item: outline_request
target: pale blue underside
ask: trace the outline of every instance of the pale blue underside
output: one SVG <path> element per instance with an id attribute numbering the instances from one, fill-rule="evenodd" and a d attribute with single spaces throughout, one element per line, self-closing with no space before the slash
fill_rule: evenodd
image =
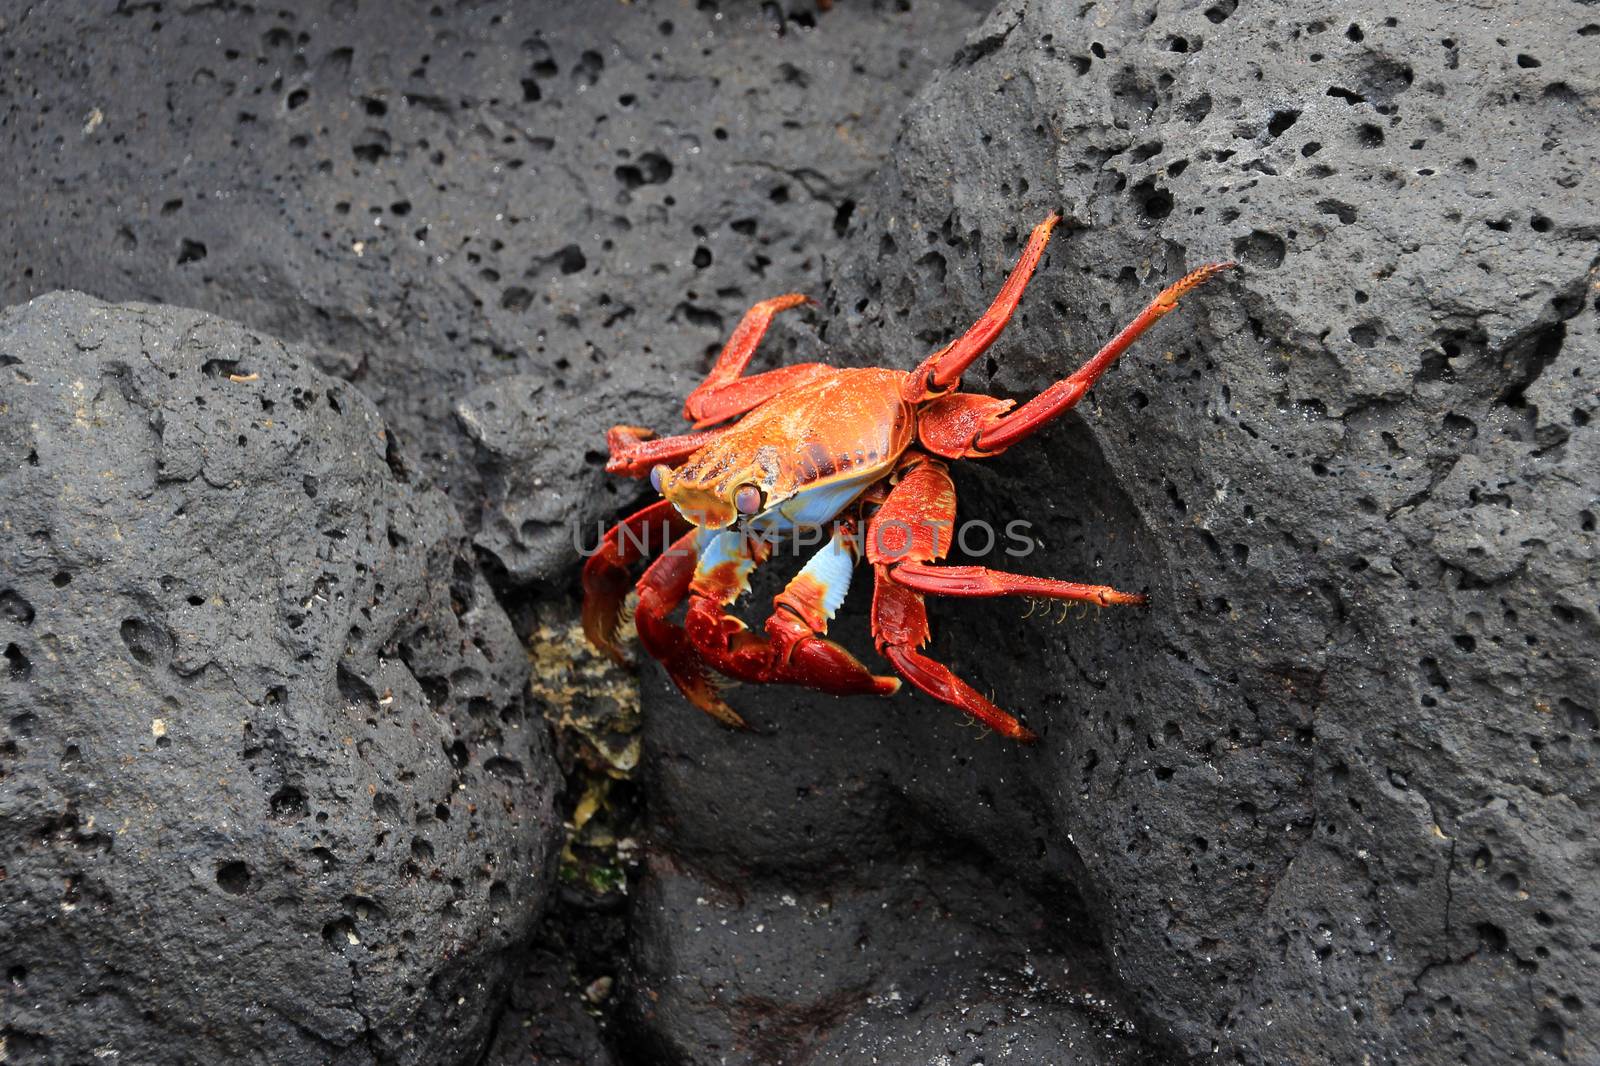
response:
<path id="1" fill-rule="evenodd" d="M 755 567 L 755 563 L 746 549 L 745 538 L 737 528 L 719 530 L 701 529 L 696 536 L 695 547 L 698 554 L 695 577 L 700 580 L 722 563 L 732 562 L 738 589 L 742 593 L 748 591 L 748 580 Z"/>
<path id="2" fill-rule="evenodd" d="M 856 477 L 804 490 L 751 520 L 751 528 L 758 533 L 781 532 L 799 528 L 814 528 L 824 526 L 860 494 L 867 485 L 882 476 L 882 471 L 870 471 Z"/>
<path id="3" fill-rule="evenodd" d="M 808 576 L 818 582 L 824 590 L 822 601 L 824 617 L 831 619 L 848 594 L 855 563 L 854 557 L 846 546 L 842 534 L 836 534 L 812 557 L 800 572 L 800 576 Z"/>
<path id="4" fill-rule="evenodd" d="M 859 495 L 880 473 L 867 473 L 858 477 L 806 490 L 753 518 L 748 525 L 748 535 L 765 536 L 797 529 L 823 527 Z M 697 554 L 696 579 L 702 579 L 721 564 L 732 562 L 740 594 L 748 591 L 748 580 L 755 566 L 746 544 L 746 533 L 735 527 L 719 530 L 700 530 L 694 543 Z M 800 571 L 818 581 L 825 590 L 823 604 L 827 617 L 831 618 L 843 601 L 848 591 L 855 561 L 837 533 Z"/>

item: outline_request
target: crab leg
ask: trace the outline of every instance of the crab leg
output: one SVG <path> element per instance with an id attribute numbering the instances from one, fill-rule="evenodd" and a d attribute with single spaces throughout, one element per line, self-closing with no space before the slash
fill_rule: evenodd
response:
<path id="1" fill-rule="evenodd" d="M 633 582 L 629 572 L 629 566 L 656 555 L 691 528 L 667 500 L 660 500 L 634 513 L 612 527 L 604 536 L 596 552 L 586 562 L 581 576 L 584 591 L 583 626 L 589 641 L 619 663 L 624 658 L 615 638 L 624 600 Z"/>
<path id="2" fill-rule="evenodd" d="M 908 377 L 903 390 L 904 399 L 913 403 L 922 402 L 955 386 L 966 369 L 989 348 L 999 336 L 1012 316 L 1040 260 L 1054 228 L 1062 217 L 1052 211 L 1033 231 L 1017 263 L 1008 276 L 991 305 L 977 321 L 955 342 L 927 357 Z"/>
<path id="3" fill-rule="evenodd" d="M 748 412 L 780 393 L 809 383 L 835 371 L 824 363 L 806 363 L 775 369 L 748 377 L 742 377 L 717 388 L 714 392 L 702 398 L 696 409 L 699 413 L 696 417 L 695 428 L 699 429 Z"/>
<path id="4" fill-rule="evenodd" d="M 782 368 L 745 379 L 743 373 L 776 313 L 813 301 L 803 294 L 792 293 L 759 302 L 749 309 L 736 327 L 706 378 L 686 399 L 682 415 L 700 428 L 745 413 L 780 392 L 807 382 L 831 370 L 823 364 L 811 363 Z"/>
<path id="5" fill-rule="evenodd" d="M 953 526 L 956 500 L 953 484 L 943 463 L 917 456 L 918 462 L 907 471 L 869 522 L 866 551 L 876 577 L 872 618 L 876 647 L 902 677 L 933 698 L 957 708 L 1005 736 L 1022 741 L 1034 741 L 1037 736 L 966 683 L 945 666 L 920 653 L 931 636 L 922 592 L 897 580 L 897 570 L 912 563 L 928 563 L 945 556 L 949 546 L 948 530 Z"/>
<path id="6" fill-rule="evenodd" d="M 1123 592 L 1110 587 L 1019 575 L 979 566 L 944 566 L 918 562 L 904 562 L 892 567 L 891 574 L 897 583 L 921 593 L 956 597 L 989 597 L 1015 595 L 1086 602 L 1102 606 L 1125 605 L 1142 605 L 1148 601 L 1145 595 Z"/>
<path id="7" fill-rule="evenodd" d="M 635 617 L 640 640 L 647 652 L 664 666 L 671 680 L 689 702 L 730 727 L 745 728 L 745 722 L 720 696 L 720 682 L 683 627 L 667 620 L 688 593 L 696 573 L 698 556 L 696 545 L 703 534 L 696 529 L 675 541 L 670 549 L 648 568 L 638 584 L 639 596 Z"/>
<path id="8" fill-rule="evenodd" d="M 666 437 L 656 437 L 653 431 L 642 427 L 619 425 L 611 428 L 607 434 L 609 457 L 606 468 L 607 472 L 634 478 L 646 478 L 657 464 L 680 462 L 718 435 L 720 431 L 716 430 Z"/>
<path id="9" fill-rule="evenodd" d="M 843 526 L 774 600 L 774 609 L 765 626 L 766 636 L 753 632 L 725 610 L 747 587 L 748 574 L 754 567 L 753 551 L 764 555 L 765 543 L 742 535 L 739 531 L 725 531 L 704 543 L 685 624 L 691 641 L 714 669 L 731 677 L 748 682 L 796 684 L 833 694 L 891 694 L 900 688 L 895 678 L 875 676 L 847 650 L 825 638 L 828 621 L 844 598 L 855 559 L 852 534 Z"/>
<path id="10" fill-rule="evenodd" d="M 936 453 L 948 457 L 980 457 L 1001 453 L 1075 405 L 1111 365 L 1153 324 L 1176 308 L 1181 297 L 1235 265 L 1229 261 L 1204 264 L 1162 291 L 1127 325 L 1080 368 L 1013 411 L 1011 401 L 971 394 L 953 394 L 936 399 L 923 411 L 921 429 L 924 445 Z"/>

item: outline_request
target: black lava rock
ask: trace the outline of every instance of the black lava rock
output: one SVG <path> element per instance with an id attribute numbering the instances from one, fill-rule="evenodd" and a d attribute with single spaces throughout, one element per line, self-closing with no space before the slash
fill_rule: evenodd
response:
<path id="1" fill-rule="evenodd" d="M 1106 977 L 1098 955 L 1059 952 L 1047 927 L 1071 924 L 1073 893 L 1031 895 L 1016 884 L 1000 884 L 953 849 L 908 864 L 863 853 L 846 877 L 750 873 L 733 881 L 662 854 L 653 858 L 635 912 L 633 1009 L 643 1030 L 657 1037 L 648 1048 L 661 1062 L 705 1063 L 1017 1061 L 1090 1066 L 1148 1061 L 1122 1005 L 1105 997 Z"/>
<path id="2" fill-rule="evenodd" d="M 1593 99 L 1594 79 L 1562 56 L 1589 28 L 1557 7 L 1516 30 L 1463 16 L 1330 13 L 1225 4 L 1166 13 L 1006 4 L 914 105 L 878 194 L 863 202 L 821 318 L 839 356 L 905 367 L 956 334 L 987 305 L 1031 225 L 1056 206 L 1069 216 L 1018 317 L 968 387 L 1026 398 L 1075 367 L 1166 282 L 1206 258 L 1238 258 L 1245 270 L 1189 299 L 1100 384 L 1079 412 L 998 460 L 958 467 L 963 518 L 1030 522 L 1041 551 L 987 564 L 1149 591 L 1150 610 L 1026 617 L 1022 604 L 937 603 L 933 651 L 1045 735 L 1034 749 L 972 743 L 953 711 L 903 696 L 897 705 L 738 689 L 732 698 L 766 736 L 734 737 L 695 724 L 670 690 L 646 689 L 656 838 L 730 881 L 826 876 L 840 893 L 880 876 L 862 857 L 898 865 L 953 851 L 997 883 L 1072 884 L 1099 935 L 1045 921 L 1029 938 L 1059 952 L 1103 951 L 1146 1044 L 1164 1056 L 1217 1053 L 1245 1062 L 1496 1061 L 1597 1054 L 1582 1014 L 1597 996 L 1587 935 L 1600 908 L 1594 856 L 1556 842 L 1584 836 L 1595 746 L 1595 434 L 1594 230 L 1596 133 L 1573 102 Z M 671 973 L 709 965 L 685 932 Z M 837 628 L 866 649 L 859 603 Z M 671 922 L 640 906 L 641 927 Z"/>
<path id="3" fill-rule="evenodd" d="M 16 163 L 15 180 L 0 183 L 0 305 L 60 288 L 206 309 L 313 348 L 322 368 L 359 384 L 475 530 L 486 507 L 490 544 L 514 579 L 548 576 L 546 519 L 521 515 L 503 531 L 496 489 L 479 486 L 479 452 L 453 413 L 475 388 L 517 373 L 544 385 L 540 403 L 594 449 L 614 422 L 667 425 L 738 317 L 751 303 L 784 290 L 822 291 L 823 255 L 837 247 L 907 100 L 978 16 L 982 5 L 954 0 L 838 5 L 688 2 L 480 5 L 404 0 L 392 3 L 285 3 L 262 7 L 165 4 L 27 11 L 10 20 L 0 44 L 0 154 Z M 559 473 L 577 508 L 594 476 L 576 447 Z"/>
<path id="4" fill-rule="evenodd" d="M 56 294 L 0 315 L 0 639 L 6 662 L 0 673 L 0 968 L 7 978 L 3 1042 L 10 1061 L 184 1063 L 270 1059 L 282 1063 L 469 1062 L 484 1046 L 510 964 L 545 900 L 552 840 L 559 831 L 547 730 L 526 708 L 527 658 L 474 562 L 452 506 L 409 469 L 370 400 L 314 369 L 310 352 L 203 313 Z"/>
<path id="5" fill-rule="evenodd" d="M 819 866 L 851 885 L 864 853 L 914 858 L 931 840 L 964 850 L 997 883 L 1059 875 L 1078 889 L 1145 1040 L 1165 1053 L 1257 1062 L 1594 1060 L 1600 1053 L 1585 1014 L 1600 995 L 1592 964 L 1600 863 L 1586 847 L 1597 741 L 1596 394 L 1596 129 L 1594 64 L 1577 58 L 1596 27 L 1577 7 L 1533 6 L 1516 25 L 1462 10 L 1219 4 L 1147 12 L 1110 6 L 1004 5 L 915 104 L 878 193 L 862 205 L 827 300 L 827 338 L 853 358 L 905 367 L 964 328 L 989 301 L 1032 224 L 1055 206 L 1069 215 L 1012 328 L 968 377 L 969 388 L 1025 398 L 1072 370 L 1168 281 L 1205 259 L 1238 258 L 1242 272 L 1191 297 L 1108 375 L 1074 415 L 998 460 L 958 468 L 963 518 L 1031 522 L 1042 550 L 992 565 L 1149 591 L 1151 608 L 1047 621 L 1007 602 L 936 604 L 934 652 L 1044 735 L 1035 748 L 956 742 L 954 711 L 738 691 L 733 698 L 771 737 L 739 738 L 666 720 L 671 698 L 647 706 L 662 837 L 741 876 Z"/>
<path id="6" fill-rule="evenodd" d="M 604 472 L 606 455 L 603 431 L 597 434 L 594 415 L 610 403 L 624 409 L 629 394 L 612 382 L 604 382 L 581 408 L 550 395 L 543 380 L 531 375 L 511 375 L 474 390 L 456 408 L 456 418 L 474 444 L 482 483 L 483 506 L 474 542 L 496 566 L 496 576 L 518 586 L 538 581 L 555 586 L 569 582 L 578 552 L 595 547 L 623 503 L 638 498 L 638 488 Z"/>
<path id="7" fill-rule="evenodd" d="M 295 369 L 346 407 L 274 472 L 243 458 L 272 439 L 254 422 L 213 437 L 209 410 L 161 399 L 162 435 L 202 435 L 164 475 L 159 441 L 103 449 L 110 480 L 10 455 L 2 475 L 69 479 L 66 505 L 99 516 L 75 542 L 54 534 L 0 605 L 0 700 L 33 699 L 78 661 L 67 711 L 10 710 L 2 796 L 24 796 L 0 899 L 57 900 L 51 935 L 32 909 L 17 942 L 56 961 L 12 966 L 6 1050 L 24 1060 L 58 1017 L 116 1036 L 175 1016 L 239 1018 L 247 998 L 188 960 L 190 930 L 136 922 L 147 898 L 116 884 L 117 926 L 89 891 L 127 848 L 101 802 L 185 742 L 176 722 L 220 731 L 205 753 L 244 751 L 236 723 L 277 723 L 255 766 L 183 778 L 133 825 L 170 827 L 145 853 L 203 920 L 207 959 L 304 933 L 306 965 L 258 975 L 279 995 L 246 1019 L 284 1047 L 349 1061 L 476 1049 L 492 995 L 458 983 L 508 973 L 498 948 L 528 930 L 541 893 L 502 873 L 498 933 L 434 905 L 479 896 L 473 833 L 455 808 L 410 861 L 444 879 L 406 885 L 433 922 L 378 965 L 361 857 L 391 871 L 410 833 L 357 848 L 294 836 L 342 862 L 290 895 L 233 790 L 288 788 L 274 833 L 349 835 L 356 756 L 283 719 L 422 694 L 451 724 L 416 711 L 428 751 L 477 770 L 522 762 L 527 866 L 540 864 L 546 771 L 536 738 L 479 740 L 519 722 L 520 652 L 493 639 L 495 664 L 458 667 L 446 586 L 469 617 L 496 618 L 464 536 L 515 609 L 574 580 L 573 542 L 641 492 L 599 474 L 605 427 L 621 421 L 674 431 L 679 404 L 749 303 L 788 290 L 823 295 L 823 308 L 780 317 L 754 367 L 807 358 L 907 367 L 974 320 L 1047 210 L 1067 216 L 1014 324 L 967 376 L 969 389 L 1026 398 L 1074 368 L 1169 280 L 1205 259 L 1236 258 L 1244 269 L 1185 300 L 1069 416 L 1003 457 L 956 467 L 963 519 L 1028 522 L 1037 548 L 1024 559 L 973 548 L 971 562 L 1149 592 L 1149 609 L 1033 614 L 1018 602 L 936 602 L 931 651 L 1043 735 L 1030 749 L 1000 742 L 928 699 L 836 700 L 779 688 L 732 692 L 754 731 L 727 733 L 684 704 L 653 667 L 644 672 L 647 859 L 614 992 L 578 1002 L 559 951 L 525 955 L 490 1061 L 938 1061 L 940 1056 L 1070 1062 L 1478 1062 L 1595 1060 L 1597 860 L 1588 845 L 1597 728 L 1596 451 L 1596 23 L 1583 6 L 1543 1 L 1500 11 L 1426 5 L 1003 3 L 980 27 L 961 4 L 680 3 L 510 8 L 481 5 L 121 5 L 115 14 L 28 10 L 0 27 L 1 153 L 20 164 L 0 193 L 6 303 L 62 287 L 204 307 L 312 347 L 306 356 L 369 393 L 410 450 L 376 446 L 345 423 L 373 418 L 352 391 Z M 377 660 L 409 621 L 293 639 L 261 664 L 192 649 L 259 645 L 277 626 L 185 622 L 190 572 L 237 589 L 294 574 L 283 604 L 317 634 L 316 555 L 286 547 L 256 574 L 270 530 L 378 529 L 383 507 L 433 532 L 390 547 L 407 579 L 337 569 L 342 585 L 418 605 L 439 635 Z M 232 481 L 333 476 L 372 484 L 327 528 L 305 500 L 225 511 Z M 212 525 L 167 545 L 125 513 L 140 455 L 153 493 L 187 475 Z M 131 371 L 104 372 L 93 333 L 50 340 L 84 366 L 85 420 L 144 426 Z M 373 785 L 407 816 L 453 772 L 407 757 L 421 781 Z M 238 663 L 228 726 L 169 709 L 168 697 L 212 705 L 219 663 Z M 865 573 L 833 632 L 871 661 Z M 253 402 L 261 386 L 200 367 L 207 403 Z M 164 721 L 170 748 L 134 745 L 119 714 Z M 754 622 L 795 562 L 780 559 L 745 613 Z M 5 537 L 55 529 L 7 502 Z M 111 955 L 165 968 L 161 982 L 103 968 Z M 927 73 L 953 53 L 894 136 L 894 116 Z M 425 471 L 460 504 L 466 534 L 421 484 Z M 29 439 L 36 416 L 11 403 L 6 439 Z M 587 1023 L 598 1002 L 622 1004 L 617 1030 Z M 69 750 L 98 786 L 67 791 Z M 303 698 L 281 671 L 322 684 Z M 340 691 L 338 661 L 365 663 Z"/>

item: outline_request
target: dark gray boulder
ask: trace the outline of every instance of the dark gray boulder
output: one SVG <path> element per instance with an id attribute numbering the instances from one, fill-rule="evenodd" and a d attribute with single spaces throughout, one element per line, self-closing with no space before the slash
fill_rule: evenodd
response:
<path id="1" fill-rule="evenodd" d="M 481 507 L 474 542 L 496 566 L 496 573 L 517 587 L 538 581 L 550 585 L 568 581 L 581 550 L 595 546 L 618 511 L 640 495 L 637 486 L 605 474 L 605 432 L 595 422 L 609 406 L 623 412 L 632 401 L 628 391 L 612 382 L 603 382 L 580 408 L 549 394 L 545 381 L 534 375 L 510 375 L 475 389 L 457 404 L 455 416 L 474 448 L 482 486 Z"/>
<path id="2" fill-rule="evenodd" d="M 1485 10 L 1221 3 L 1153 11 L 1104 5 L 1003 4 L 913 106 L 877 192 L 856 212 L 819 321 L 836 357 L 905 367 L 964 328 L 987 304 L 1033 223 L 1055 206 L 1068 217 L 1016 320 L 967 385 L 1024 398 L 1073 369 L 1167 281 L 1207 258 L 1238 258 L 1244 271 L 1191 298 L 1096 388 L 1077 413 L 998 460 L 958 468 L 963 517 L 1031 522 L 1043 550 L 992 565 L 1148 590 L 1152 607 L 1046 621 L 1011 602 L 937 604 L 933 651 L 1044 735 L 1032 749 L 979 740 L 948 710 L 919 699 L 837 701 L 780 690 L 731 694 L 758 734 L 736 737 L 709 726 L 667 689 L 646 686 L 646 762 L 657 841 L 735 885 L 809 876 L 850 892 L 891 866 L 956 851 L 996 885 L 1072 885 L 1090 928 L 1048 917 L 1026 935 L 1037 944 L 1101 952 L 1151 1054 L 1251 1062 L 1587 1061 L 1596 1058 L 1592 930 L 1600 916 L 1599 863 L 1588 846 L 1596 737 L 1596 393 L 1596 77 L 1582 55 L 1596 22 L 1573 5 L 1526 5 L 1514 26 Z M 677 947 L 666 973 L 696 973 L 717 961 L 700 939 L 640 905 L 641 951 L 659 934 Z M 862 587 L 838 629 L 865 652 Z M 852 965 L 832 954 L 791 960 L 792 972 Z"/>
<path id="3" fill-rule="evenodd" d="M 309 351 L 203 313 L 56 293 L 0 315 L 0 647 L 0 903 L 5 1049 L 12 1062 L 122 1062 L 439 1063 L 472 1061 L 486 1043 L 515 947 L 528 935 L 546 896 L 556 779 L 545 726 L 526 706 L 526 655 L 473 560 L 452 505 L 411 470 L 369 399 L 315 369 Z"/>

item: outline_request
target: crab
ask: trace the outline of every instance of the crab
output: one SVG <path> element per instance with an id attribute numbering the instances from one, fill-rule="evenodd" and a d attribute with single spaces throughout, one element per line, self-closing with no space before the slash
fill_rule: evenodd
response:
<path id="1" fill-rule="evenodd" d="M 969 330 L 912 369 L 837 368 L 813 361 L 747 376 L 743 374 L 775 314 L 813 301 L 798 293 L 760 301 L 744 315 L 707 376 L 688 396 L 682 411 L 693 431 L 663 438 L 642 427 L 619 425 L 608 431 L 609 473 L 648 480 L 660 498 L 610 528 L 583 568 L 583 624 L 589 641 L 621 663 L 626 661 L 618 635 L 630 608 L 639 641 L 691 703 L 732 728 L 746 725 L 721 695 L 728 682 L 793 684 L 837 695 L 895 693 L 903 681 L 1011 739 L 1033 742 L 1036 734 L 923 651 L 931 637 L 924 597 L 1021 596 L 1108 606 L 1144 604 L 1146 597 L 1104 586 L 1008 573 L 978 565 L 946 565 L 957 502 L 947 460 L 989 458 L 1006 451 L 1073 407 L 1125 350 L 1186 294 L 1235 265 L 1230 262 L 1207 262 L 1170 285 L 1080 368 L 1024 403 L 959 390 L 963 372 L 993 344 L 1016 309 L 1061 216 L 1052 213 L 1038 224 L 990 307 Z M 753 631 L 729 612 L 779 537 L 799 531 L 826 541 L 778 595 L 762 632 Z M 870 623 L 876 649 L 898 676 L 877 675 L 826 633 L 863 558 L 875 577 Z M 635 584 L 630 568 L 649 563 Z M 672 618 L 688 600 L 681 625 Z"/>

